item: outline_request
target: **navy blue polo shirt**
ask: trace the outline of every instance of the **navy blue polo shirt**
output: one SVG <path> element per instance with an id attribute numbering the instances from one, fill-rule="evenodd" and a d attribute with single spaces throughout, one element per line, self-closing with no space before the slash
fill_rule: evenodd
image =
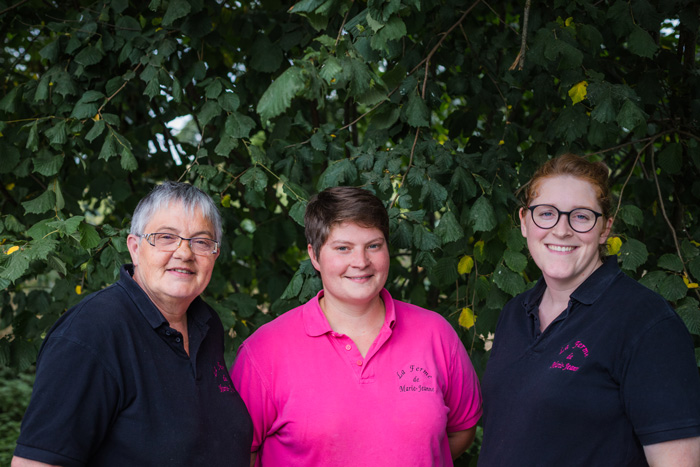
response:
<path id="1" fill-rule="evenodd" d="M 483 430 L 484 436 L 478 466 L 647 466 L 642 446 L 667 441 L 700 435 L 700 381 L 691 337 L 681 319 L 662 297 L 638 283 L 620 271 L 615 257 L 609 257 L 571 296 L 567 309 L 543 331 L 539 332 L 538 307 L 546 287 L 542 278 L 534 288 L 512 299 L 501 312 L 493 346 L 482 383 L 484 402 Z"/>
<path id="2" fill-rule="evenodd" d="M 146 294 L 131 277 L 132 266 L 122 267 L 120 281 L 87 297 L 61 317 L 46 336 L 38 357 L 36 379 L 30 404 L 23 420 L 15 452 L 16 456 L 64 466 L 249 466 L 252 438 L 252 423 L 244 404 L 232 385 L 223 356 L 223 327 L 216 313 L 198 297 L 187 310 L 190 356 L 185 352 L 181 334 L 172 328 Z"/>

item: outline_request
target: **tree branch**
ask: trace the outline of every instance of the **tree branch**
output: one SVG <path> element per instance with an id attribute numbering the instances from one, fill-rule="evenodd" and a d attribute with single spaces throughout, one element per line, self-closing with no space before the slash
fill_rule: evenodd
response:
<path id="1" fill-rule="evenodd" d="M 1 11 L 0 10 L 0 15 L 2 15 L 16 8 L 29 1 L 30 0 L 22 0 L 17 3 Z"/>
<path id="2" fill-rule="evenodd" d="M 531 4 L 531 0 L 527 0 L 526 3 L 523 16 L 523 27 L 521 35 L 521 45 L 520 50 L 515 60 L 509 68 L 510 71 L 514 70 L 517 66 L 518 70 L 522 70 L 524 66 L 525 62 L 526 48 L 527 36 L 527 32 L 529 19 L 529 15 Z"/>

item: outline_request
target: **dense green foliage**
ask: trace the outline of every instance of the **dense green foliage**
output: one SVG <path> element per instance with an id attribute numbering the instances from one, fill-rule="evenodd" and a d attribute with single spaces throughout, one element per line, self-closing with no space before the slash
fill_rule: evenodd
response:
<path id="1" fill-rule="evenodd" d="M 539 278 L 517 224 L 515 192 L 545 158 L 570 150 L 608 163 L 618 202 L 614 231 L 621 244 L 619 260 L 623 270 L 672 301 L 700 346 L 700 296 L 695 288 L 700 279 L 700 88 L 698 3 L 691 0 L 583 0 L 472 2 L 453 0 L 303 0 L 292 7 L 276 0 L 231 2 L 224 0 L 0 0 L 2 88 L 0 92 L 0 331 L 0 365 L 22 370 L 33 363 L 43 334 L 68 307 L 115 280 L 120 263 L 129 261 L 125 243 L 130 214 L 138 201 L 158 180 L 185 179 L 207 190 L 221 206 L 226 232 L 222 253 L 206 295 L 230 331 L 229 355 L 258 325 L 310 298 L 321 285 L 306 257 L 302 218 L 308 196 L 326 187 L 342 184 L 366 186 L 387 203 L 392 223 L 392 268 L 388 287 L 394 296 L 440 312 L 456 326 L 480 373 L 488 356 L 487 341 L 504 303 Z M 469 309 L 476 315 L 476 326 L 460 327 L 469 323 Z"/>

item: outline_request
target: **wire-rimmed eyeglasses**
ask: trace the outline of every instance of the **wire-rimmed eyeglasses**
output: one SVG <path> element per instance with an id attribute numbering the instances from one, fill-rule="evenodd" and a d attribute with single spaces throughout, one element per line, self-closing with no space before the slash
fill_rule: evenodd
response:
<path id="1" fill-rule="evenodd" d="M 582 233 L 587 233 L 593 229 L 598 219 L 603 214 L 587 208 L 578 208 L 567 212 L 561 211 L 553 205 L 540 204 L 526 207 L 531 213 L 532 219 L 536 226 L 542 229 L 552 229 L 558 222 L 561 215 L 566 215 L 568 220 L 569 225 L 575 232 Z"/>
<path id="2" fill-rule="evenodd" d="M 147 234 L 138 234 L 138 236 L 146 239 L 149 244 L 155 247 L 160 251 L 167 252 L 172 252 L 177 250 L 180 246 L 183 240 L 188 241 L 191 251 L 196 255 L 204 256 L 217 254 L 220 242 L 208 238 L 202 237 L 185 238 L 172 233 L 149 233 Z"/>

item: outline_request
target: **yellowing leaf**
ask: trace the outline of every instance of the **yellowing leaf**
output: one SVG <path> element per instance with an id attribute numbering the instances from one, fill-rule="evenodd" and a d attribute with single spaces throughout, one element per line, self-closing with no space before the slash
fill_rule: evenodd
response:
<path id="1" fill-rule="evenodd" d="M 691 239 L 691 243 L 696 246 L 700 247 L 700 243 L 696 241 L 692 240 Z"/>
<path id="2" fill-rule="evenodd" d="M 477 242 L 474 244 L 475 251 L 478 248 L 480 252 L 480 254 L 483 254 L 484 249 L 484 245 L 485 245 L 483 240 L 481 240 Z"/>
<path id="3" fill-rule="evenodd" d="M 19 250 L 19 246 L 12 246 L 11 249 L 10 247 L 6 253 L 8 255 L 9 255 Z"/>
<path id="4" fill-rule="evenodd" d="M 691 283 L 689 279 L 684 274 L 683 279 L 683 280 L 688 289 L 694 289 L 699 287 L 698 283 Z"/>
<path id="5" fill-rule="evenodd" d="M 505 144 L 504 140 L 500 140 L 498 144 L 500 145 L 504 145 Z"/>
<path id="6" fill-rule="evenodd" d="M 97 113 L 93 118 L 94 121 L 99 121 L 101 118 L 99 113 Z"/>
<path id="7" fill-rule="evenodd" d="M 8 191 L 12 191 L 15 186 L 15 183 L 8 183 L 10 184 L 6 185 L 6 188 Z"/>
<path id="8" fill-rule="evenodd" d="M 223 207 L 229 208 L 231 205 L 231 198 L 230 194 L 226 194 L 221 200 L 221 203 Z"/>
<path id="9" fill-rule="evenodd" d="M 586 81 L 581 81 L 575 85 L 568 91 L 568 95 L 571 97 L 573 104 L 575 104 L 582 101 L 586 98 L 588 82 Z"/>
<path id="10" fill-rule="evenodd" d="M 460 326 L 465 327 L 463 328 L 469 329 L 475 325 L 475 319 L 473 311 L 469 307 L 464 307 L 462 310 L 458 321 Z"/>
<path id="11" fill-rule="evenodd" d="M 572 24 L 573 20 L 573 19 L 574 18 L 570 17 L 565 20 L 565 26 L 568 27 Z"/>
<path id="12" fill-rule="evenodd" d="M 469 274 L 473 268 L 474 262 L 471 256 L 465 255 L 460 260 L 458 266 L 458 270 L 459 274 Z"/>
<path id="13" fill-rule="evenodd" d="M 79 285 L 78 284 L 75 288 L 75 292 L 77 295 L 81 295 L 82 293 L 82 287 Z"/>
<path id="14" fill-rule="evenodd" d="M 609 237 L 607 240 L 607 246 L 608 254 L 611 255 L 617 255 L 621 254 L 619 252 L 622 245 L 622 240 L 618 237 Z"/>

